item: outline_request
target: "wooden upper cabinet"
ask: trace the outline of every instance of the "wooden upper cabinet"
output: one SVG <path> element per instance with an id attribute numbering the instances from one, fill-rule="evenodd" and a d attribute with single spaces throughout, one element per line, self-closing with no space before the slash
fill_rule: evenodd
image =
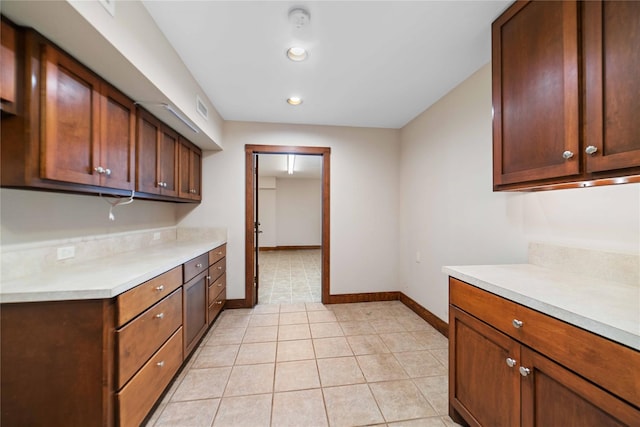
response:
<path id="1" fill-rule="evenodd" d="M 640 68 L 640 1 L 569 1 L 556 2 L 523 0 L 515 3 L 492 24 L 493 132 L 494 190 L 531 189 L 551 185 L 562 187 L 640 181 L 640 80 L 637 73 Z"/>
<path id="2" fill-rule="evenodd" d="M 492 27 L 493 49 L 492 55 L 493 91 L 494 185 L 509 184 L 578 174 L 580 169 L 578 117 L 579 113 L 578 36 L 578 9 L 576 1 L 551 2 L 517 2 L 494 22 Z"/>
<path id="3" fill-rule="evenodd" d="M 100 98 L 99 89 L 100 81 L 91 72 L 51 45 L 43 45 L 41 59 L 44 69 L 42 77 L 44 99 L 41 108 L 41 117 L 44 128 L 42 145 L 41 178 L 90 185 L 99 185 L 100 175 L 94 171 L 94 160 L 99 160 L 99 120 Z"/>
<path id="4" fill-rule="evenodd" d="M 101 142 L 100 161 L 98 166 L 106 170 L 101 176 L 101 186 L 130 190 L 134 190 L 135 186 L 135 105 L 131 100 L 111 86 L 104 84 L 101 100 L 100 140 Z"/>
<path id="5" fill-rule="evenodd" d="M 44 100 L 41 106 L 41 117 L 44 128 L 42 144 L 41 178 L 78 184 L 83 184 L 128 190 L 132 190 L 134 186 L 135 111 L 133 102 L 119 92 L 102 81 L 79 63 L 51 45 L 42 45 L 42 52 Z"/>
<path id="6" fill-rule="evenodd" d="M 179 159 L 179 169 L 180 173 L 179 180 L 179 197 L 194 200 L 201 200 L 201 169 L 202 157 L 200 149 L 185 139 L 180 138 Z"/>
<path id="7" fill-rule="evenodd" d="M 590 149 L 585 155 L 587 172 L 596 172 L 640 166 L 640 1 L 588 1 L 583 4 L 584 27 L 583 38 L 585 69 L 585 125 L 584 150 Z"/>
<path id="8" fill-rule="evenodd" d="M 137 145 L 137 191 L 167 196 L 178 197 L 178 135 L 145 110 L 139 109 L 138 114 Z"/>
<path id="9" fill-rule="evenodd" d="M 0 25 L 0 107 L 3 112 L 17 114 L 17 99 L 18 93 L 17 89 L 18 75 L 17 44 L 17 29 L 2 18 Z"/>

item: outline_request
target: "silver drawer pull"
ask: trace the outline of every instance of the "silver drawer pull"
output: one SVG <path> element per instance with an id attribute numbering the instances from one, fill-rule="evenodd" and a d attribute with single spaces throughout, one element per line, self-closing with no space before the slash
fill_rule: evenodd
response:
<path id="1" fill-rule="evenodd" d="M 196 266 L 196 268 L 201 268 L 203 266 L 202 263 L 197 263 Z"/>
<path id="2" fill-rule="evenodd" d="M 222 270 L 222 266 L 218 266 L 218 268 L 217 266 L 218 270 Z"/>
<path id="3" fill-rule="evenodd" d="M 529 375 L 530 375 L 531 372 L 529 368 L 528 368 L 521 366 L 519 369 L 519 374 L 520 372 L 521 376 L 525 377 Z"/>
<path id="4" fill-rule="evenodd" d="M 523 321 L 517 319 L 513 319 L 512 324 L 514 327 L 518 329 L 522 327 L 523 325 Z"/>
<path id="5" fill-rule="evenodd" d="M 221 251 L 217 253 L 219 254 L 217 255 L 223 255 L 223 252 Z"/>
<path id="6" fill-rule="evenodd" d="M 155 317 L 155 318 L 162 319 L 164 318 L 164 313 L 158 313 L 160 314 L 156 314 Z"/>
<path id="7" fill-rule="evenodd" d="M 164 285 L 159 285 L 161 286 L 157 286 L 155 289 L 158 291 L 163 291 L 164 289 Z"/>
<path id="8" fill-rule="evenodd" d="M 206 280 L 209 281 L 211 280 L 211 276 L 206 276 Z"/>
<path id="9" fill-rule="evenodd" d="M 223 283 L 222 282 L 220 283 L 217 284 L 218 287 L 222 287 Z"/>
<path id="10" fill-rule="evenodd" d="M 224 302 L 221 301 L 216 301 L 216 304 L 220 305 Z"/>
<path id="11" fill-rule="evenodd" d="M 156 365 L 159 367 L 163 367 L 165 363 L 164 361 L 160 361 L 159 363 L 158 361 Z"/>
<path id="12" fill-rule="evenodd" d="M 506 364 L 511 368 L 515 366 L 517 362 L 515 359 L 511 358 L 507 358 L 506 360 Z"/>

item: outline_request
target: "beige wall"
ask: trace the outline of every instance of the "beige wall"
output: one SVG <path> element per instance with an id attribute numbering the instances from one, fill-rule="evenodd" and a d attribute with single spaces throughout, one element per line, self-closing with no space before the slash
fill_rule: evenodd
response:
<path id="1" fill-rule="evenodd" d="M 197 208 L 179 207 L 180 226 L 228 226 L 227 278 L 228 282 L 228 298 L 244 298 L 244 184 L 244 144 L 311 146 L 331 147 L 331 292 L 335 294 L 358 292 L 388 291 L 397 289 L 397 279 L 399 143 L 397 130 L 340 127 L 226 122 L 223 135 L 225 151 L 205 154 L 203 161 L 203 203 Z"/>
<path id="2" fill-rule="evenodd" d="M 443 265 L 519 263 L 527 261 L 527 245 L 530 240 L 595 249 L 640 253 L 640 188 L 639 184 L 531 193 L 492 192 L 491 69 L 487 64 L 401 130 L 400 185 L 401 192 L 400 225 L 400 289 L 442 319 L 447 320 L 448 291 L 447 278 L 441 271 Z M 416 252 L 420 252 L 421 263 L 416 262 Z"/>
<path id="3" fill-rule="evenodd" d="M 115 221 L 108 220 L 109 204 L 96 196 L 9 189 L 0 189 L 0 240 L 2 245 L 7 245 L 36 242 L 58 239 L 81 237 L 171 226 L 176 226 L 176 203 L 136 200 L 132 204 L 117 207 L 113 210 Z"/>

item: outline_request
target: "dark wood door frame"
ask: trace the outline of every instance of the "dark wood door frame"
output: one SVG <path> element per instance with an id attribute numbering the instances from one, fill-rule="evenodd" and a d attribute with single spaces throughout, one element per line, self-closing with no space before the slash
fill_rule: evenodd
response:
<path id="1" fill-rule="evenodd" d="M 256 303 L 253 290 L 254 284 L 254 226 L 255 222 L 253 200 L 254 176 L 252 172 L 253 166 L 253 155 L 258 154 L 289 154 L 322 156 L 322 225 L 321 238 L 322 242 L 321 271 L 322 303 L 329 303 L 330 297 L 330 179 L 330 148 L 326 147 L 282 146 L 264 145 L 245 145 L 245 297 L 243 306 L 248 308 L 253 307 Z"/>

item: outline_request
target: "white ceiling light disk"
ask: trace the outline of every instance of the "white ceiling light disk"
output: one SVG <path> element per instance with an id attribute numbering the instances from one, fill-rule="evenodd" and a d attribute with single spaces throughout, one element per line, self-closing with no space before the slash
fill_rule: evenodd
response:
<path id="1" fill-rule="evenodd" d="M 286 53 L 288 58 L 292 61 L 296 62 L 300 62 L 305 60 L 308 56 L 308 53 L 305 48 L 297 46 L 294 46 L 289 48 Z"/>
<path id="2" fill-rule="evenodd" d="M 303 101 L 302 98 L 301 98 L 297 96 L 292 96 L 287 99 L 287 103 L 294 106 L 298 106 L 298 105 L 302 104 Z"/>

